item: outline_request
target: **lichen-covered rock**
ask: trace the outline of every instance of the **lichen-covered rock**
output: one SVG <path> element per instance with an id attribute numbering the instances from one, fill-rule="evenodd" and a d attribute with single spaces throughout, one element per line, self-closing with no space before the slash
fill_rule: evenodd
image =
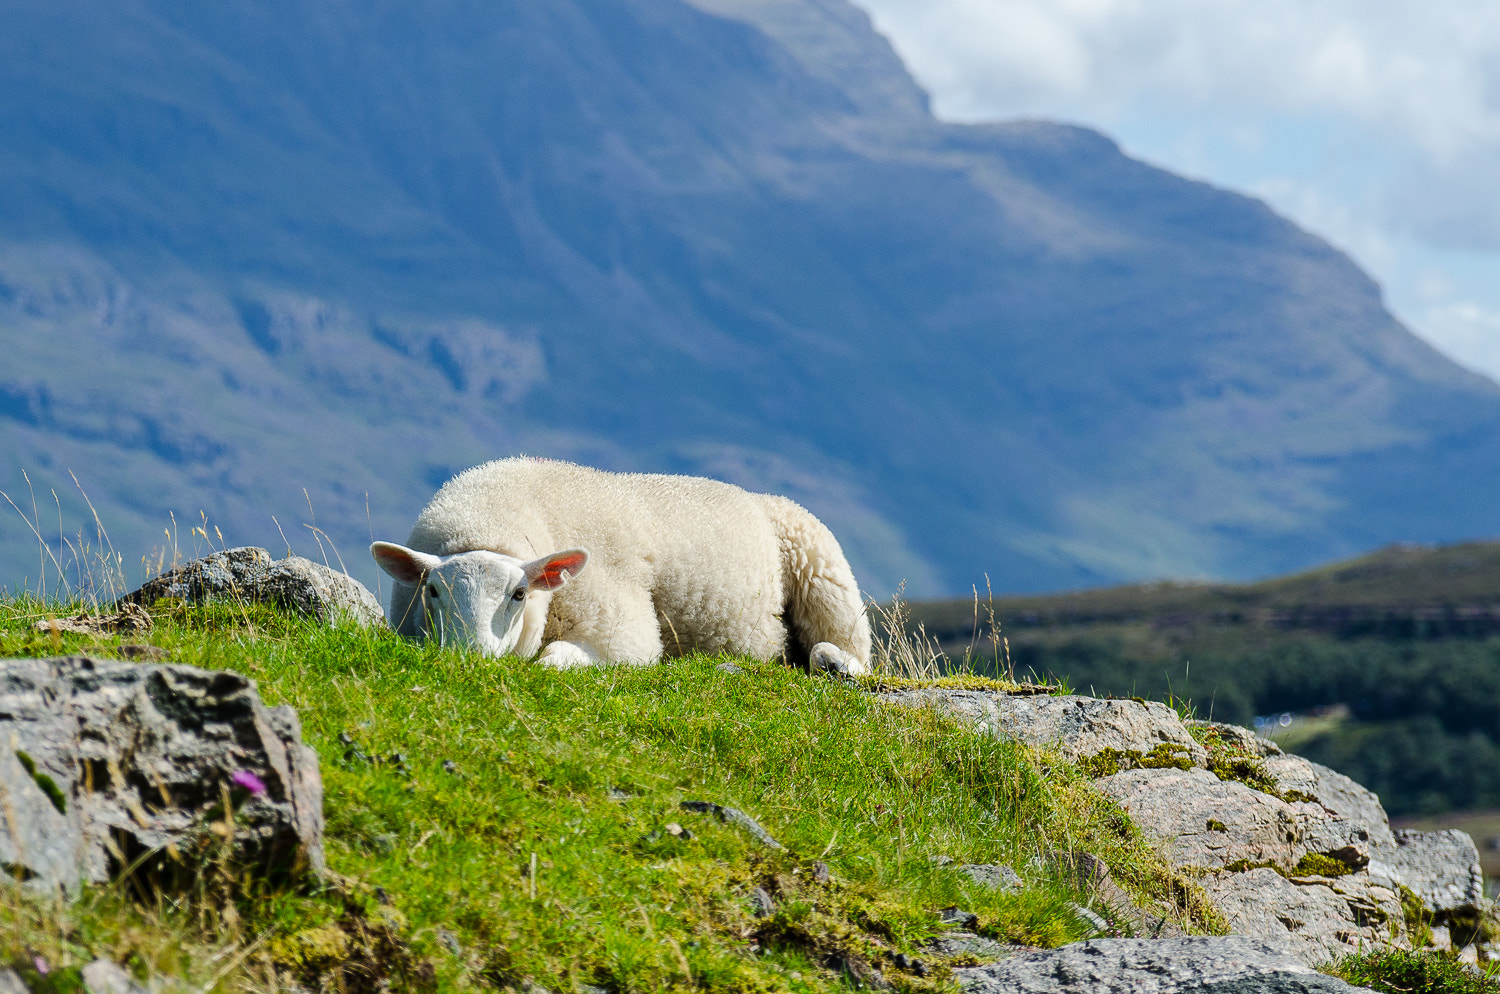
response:
<path id="1" fill-rule="evenodd" d="M 1085 761 L 1110 751 L 1123 756 L 1179 757 L 1190 765 L 1203 766 L 1208 758 L 1205 749 L 1190 735 L 1174 710 L 1162 704 L 1135 700 L 1104 700 L 1078 696 L 1014 696 L 995 691 L 961 690 L 926 688 L 883 692 L 879 697 L 893 704 L 937 707 L 973 727 L 1041 749 L 1053 749 L 1071 761 Z"/>
<path id="2" fill-rule="evenodd" d="M 1430 910 L 1472 912 L 1484 904 L 1483 875 L 1476 846 L 1470 836 L 1457 829 L 1430 832 L 1402 831 L 1395 833 L 1395 850 L 1391 860 L 1402 882 L 1423 900 Z"/>
<path id="3" fill-rule="evenodd" d="M 185 885 L 195 875 L 198 843 L 230 834 L 237 865 L 275 878 L 322 871 L 322 787 L 316 754 L 301 741 L 297 714 L 289 707 L 266 708 L 250 679 L 238 674 L 177 665 L 139 665 L 80 656 L 0 661 L 0 785 L 4 786 L 8 817 L 0 818 L 0 857 L 19 876 L 46 890 L 111 879 L 132 867 L 167 886 Z"/>
<path id="4" fill-rule="evenodd" d="M 1382 947 L 1391 942 L 1391 923 L 1401 926 L 1402 910 L 1396 893 L 1372 884 L 1367 874 L 1352 874 L 1335 878 L 1287 878 L 1267 867 L 1247 871 L 1209 874 L 1200 881 L 1206 895 L 1230 923 L 1236 934 L 1286 944 L 1293 954 L 1309 965 L 1326 962 L 1345 954 Z"/>
<path id="5" fill-rule="evenodd" d="M 1190 720 L 1183 723 L 1191 730 L 1207 730 L 1215 733 L 1225 741 L 1239 748 L 1249 755 L 1262 758 L 1269 756 L 1279 756 L 1284 754 L 1282 749 L 1274 742 L 1259 736 L 1249 729 L 1231 724 L 1199 720 Z"/>
<path id="6" fill-rule="evenodd" d="M 1028 953 L 985 966 L 953 970 L 954 978 L 968 994 L 1176 994 L 1189 991 L 1204 994 L 1353 994 L 1359 989 L 1316 972 L 1280 946 L 1239 936 L 1159 939 L 1092 939 L 1051 950 Z"/>
<path id="7" fill-rule="evenodd" d="M 264 549 L 248 547 L 222 551 L 174 567 L 122 598 L 120 602 L 149 605 L 164 596 L 194 602 L 217 600 L 237 600 L 271 603 L 330 623 L 344 618 L 366 627 L 383 623 L 384 614 L 374 594 L 357 580 L 302 557 L 291 556 L 275 562 Z"/>
<path id="8" fill-rule="evenodd" d="M 1218 870 L 1233 864 L 1275 864 L 1289 871 L 1306 851 L 1302 844 L 1307 813 L 1277 798 L 1234 781 L 1222 781 L 1206 770 L 1149 769 L 1127 771 L 1095 781 L 1098 788 L 1124 808 L 1138 827 L 1149 836 L 1165 843 L 1167 859 L 1175 866 Z"/>
<path id="9" fill-rule="evenodd" d="M 1331 853 L 1343 849 L 1362 854 L 1361 858 L 1368 859 L 1378 851 L 1392 849 L 1395 844 L 1387 814 L 1375 794 L 1342 774 L 1296 755 L 1283 754 L 1266 757 L 1263 764 L 1284 794 L 1309 798 L 1315 807 L 1306 809 L 1311 816 L 1304 827 L 1304 845 L 1309 852 Z"/>

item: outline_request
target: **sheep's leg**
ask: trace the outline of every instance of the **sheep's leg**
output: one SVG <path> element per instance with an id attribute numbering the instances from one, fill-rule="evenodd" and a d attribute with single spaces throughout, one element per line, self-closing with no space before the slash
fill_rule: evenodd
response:
<path id="1" fill-rule="evenodd" d="M 565 669 L 589 665 L 600 661 L 600 656 L 587 646 L 564 640 L 557 640 L 549 643 L 544 647 L 538 659 L 540 663 L 559 669 Z"/>
<path id="2" fill-rule="evenodd" d="M 592 600 L 581 603 L 575 598 L 568 607 L 569 623 L 557 633 L 568 637 L 547 642 L 538 661 L 561 669 L 605 661 L 641 664 L 655 662 L 663 655 L 663 645 L 656 612 L 649 591 L 638 588 L 611 590 L 597 586 L 589 592 Z"/>

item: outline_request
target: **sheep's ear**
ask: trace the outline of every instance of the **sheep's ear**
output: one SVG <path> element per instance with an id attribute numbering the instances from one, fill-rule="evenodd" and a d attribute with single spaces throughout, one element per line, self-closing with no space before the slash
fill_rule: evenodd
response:
<path id="1" fill-rule="evenodd" d="M 525 564 L 521 567 L 526 574 L 532 587 L 544 590 L 554 590 L 562 586 L 583 570 L 588 560 L 587 551 L 576 549 L 557 553 Z"/>
<path id="2" fill-rule="evenodd" d="M 416 586 L 421 583 L 425 572 L 441 564 L 439 557 L 415 551 L 393 543 L 375 542 L 370 546 L 370 552 L 381 569 L 396 580 Z"/>

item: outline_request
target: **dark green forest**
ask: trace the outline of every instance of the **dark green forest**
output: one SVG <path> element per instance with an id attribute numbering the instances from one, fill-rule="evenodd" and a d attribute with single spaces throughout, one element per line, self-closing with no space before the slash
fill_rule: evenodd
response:
<path id="1" fill-rule="evenodd" d="M 1047 596 L 996 598 L 991 603 L 939 602 L 912 605 L 912 618 L 956 660 L 967 657 L 984 673 L 1006 668 L 1006 654 L 1016 673 L 1059 678 L 1081 693 L 1172 700 L 1201 716 L 1254 727 L 1257 716 L 1294 715 L 1291 725 L 1268 724 L 1265 731 L 1298 753 L 1345 773 L 1376 792 L 1393 816 L 1500 806 L 1500 543 L 1472 543 L 1441 548 L 1391 547 L 1364 558 L 1285 578 L 1250 585 L 1152 584 Z M 989 621 L 991 610 L 1002 641 L 996 652 Z"/>

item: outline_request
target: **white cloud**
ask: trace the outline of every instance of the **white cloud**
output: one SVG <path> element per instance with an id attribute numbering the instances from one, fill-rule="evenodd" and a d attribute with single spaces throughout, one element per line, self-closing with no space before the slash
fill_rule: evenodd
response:
<path id="1" fill-rule="evenodd" d="M 1488 0 L 859 0 L 931 94 L 938 115 L 958 121 L 1044 116 L 1096 126 L 1120 140 L 1128 151 L 1173 169 L 1262 196 L 1278 209 L 1349 251 L 1385 285 L 1396 313 L 1455 358 L 1500 378 L 1500 257 L 1500 5 Z M 1450 290 L 1436 301 L 1417 286 L 1435 274 L 1448 280 Z"/>

